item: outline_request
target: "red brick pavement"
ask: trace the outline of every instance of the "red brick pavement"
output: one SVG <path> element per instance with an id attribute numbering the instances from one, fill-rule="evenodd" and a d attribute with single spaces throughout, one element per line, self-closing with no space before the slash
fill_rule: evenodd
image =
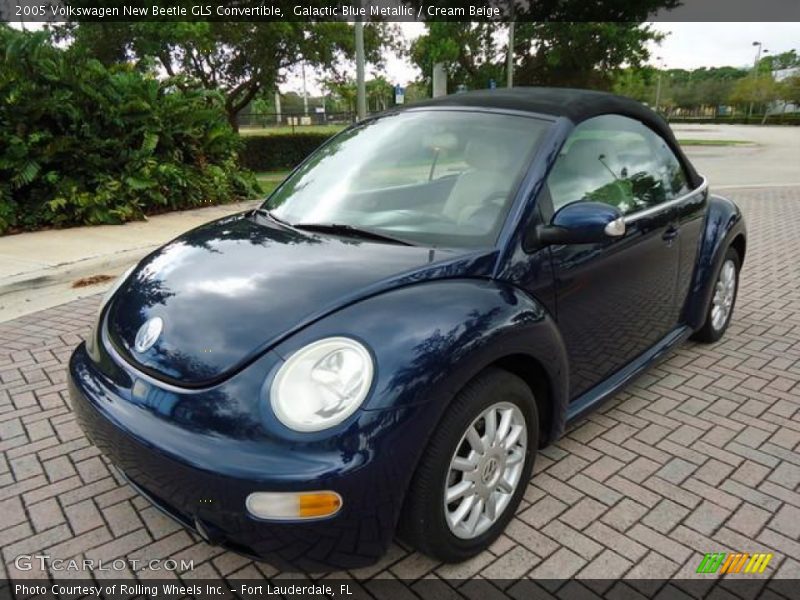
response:
<path id="1" fill-rule="evenodd" d="M 396 544 L 379 565 L 349 574 L 360 579 L 378 576 L 463 578 L 478 575 L 494 578 L 541 577 L 641 577 L 692 576 L 705 551 L 774 552 L 767 575 L 800 578 L 800 260 L 800 188 L 732 191 L 746 215 L 751 240 L 733 323 L 724 341 L 712 346 L 688 344 L 570 431 L 564 439 L 543 451 L 521 507 L 503 536 L 486 552 L 463 564 L 445 566 Z M 132 558 L 194 560 L 194 569 L 183 577 L 256 577 L 277 575 L 275 568 L 211 547 L 164 517 L 127 486 L 82 434 L 71 413 L 65 385 L 65 363 L 94 318 L 98 297 L 75 301 L 0 325 L 0 543 L 3 559 L 0 574 L 29 577 L 47 576 L 37 569 L 19 573 L 12 562 L 17 555 L 44 552 L 56 558 Z M 138 578 L 180 575 L 142 570 Z"/>

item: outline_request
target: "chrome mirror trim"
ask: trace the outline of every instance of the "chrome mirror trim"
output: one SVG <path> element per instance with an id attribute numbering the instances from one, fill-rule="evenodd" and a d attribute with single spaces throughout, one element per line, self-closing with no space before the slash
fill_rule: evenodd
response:
<path id="1" fill-rule="evenodd" d="M 620 237 L 624 235 L 626 230 L 626 223 L 624 217 L 620 217 L 610 222 L 605 226 L 604 231 L 605 234 L 610 237 Z"/>

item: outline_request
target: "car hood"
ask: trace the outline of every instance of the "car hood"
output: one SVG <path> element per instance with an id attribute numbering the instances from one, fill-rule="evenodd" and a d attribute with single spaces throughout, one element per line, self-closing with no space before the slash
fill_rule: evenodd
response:
<path id="1" fill-rule="evenodd" d="M 105 322 L 108 339 L 124 359 L 154 377 L 185 387 L 205 387 L 227 378 L 297 330 L 343 306 L 388 289 L 430 279 L 489 276 L 496 255 L 494 250 L 464 251 L 382 243 L 302 232 L 244 214 L 206 224 L 172 241 L 142 260 L 110 302 Z M 137 334 L 146 322 L 159 316 L 164 326 L 154 344 L 141 352 L 135 348 Z"/>

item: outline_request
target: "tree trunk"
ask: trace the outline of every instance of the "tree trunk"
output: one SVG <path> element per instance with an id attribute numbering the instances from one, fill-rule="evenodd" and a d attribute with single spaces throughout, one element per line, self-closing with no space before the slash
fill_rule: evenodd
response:
<path id="1" fill-rule="evenodd" d="M 238 111 L 231 107 L 226 107 L 227 118 L 229 123 L 235 132 L 239 133 L 238 115 Z"/>
<path id="2" fill-rule="evenodd" d="M 259 90 L 259 85 L 251 80 L 242 83 L 226 94 L 225 109 L 227 113 L 229 122 L 235 131 L 239 132 L 239 126 L 237 117 L 239 112 L 248 106 Z"/>

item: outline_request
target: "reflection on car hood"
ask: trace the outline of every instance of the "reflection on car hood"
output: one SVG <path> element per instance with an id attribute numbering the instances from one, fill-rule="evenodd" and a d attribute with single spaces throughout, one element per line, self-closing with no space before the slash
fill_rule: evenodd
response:
<path id="1" fill-rule="evenodd" d="M 110 341 L 125 358 L 149 374 L 181 386 L 206 386 L 228 377 L 293 332 L 344 305 L 391 288 L 429 279 L 489 275 L 495 255 L 493 250 L 460 251 L 396 245 L 307 233 L 260 221 L 243 214 L 207 224 L 172 241 L 142 261 L 113 299 L 106 320 Z M 140 353 L 134 349 L 137 333 L 148 320 L 160 316 L 164 326 L 154 345 Z"/>

